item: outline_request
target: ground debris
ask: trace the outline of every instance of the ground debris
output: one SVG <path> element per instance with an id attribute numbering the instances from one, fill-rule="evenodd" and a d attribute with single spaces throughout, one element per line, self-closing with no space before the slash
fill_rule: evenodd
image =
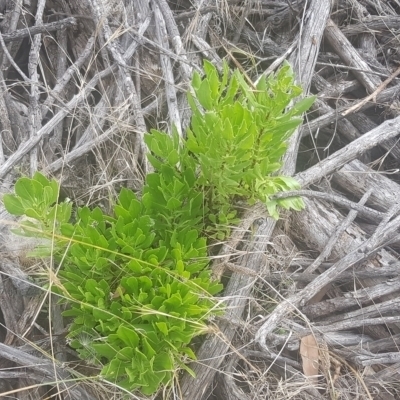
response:
<path id="1" fill-rule="evenodd" d="M 193 368 L 197 376 L 181 375 L 172 391 L 159 394 L 170 399 L 203 400 L 209 397 L 217 399 L 400 399 L 400 330 L 399 237 L 400 160 L 400 47 L 397 40 L 400 28 L 400 5 L 398 1 L 368 0 L 289 0 L 285 1 L 239 0 L 176 1 L 162 0 L 72 0 L 64 2 L 38 0 L 29 2 L 0 2 L 1 22 L 0 165 L 1 193 L 10 192 L 16 177 L 40 171 L 54 176 L 62 183 L 63 197 L 70 197 L 78 204 L 95 204 L 108 211 L 109 201 L 124 186 L 138 191 L 149 168 L 145 160 L 144 133 L 153 128 L 185 132 L 190 118 L 185 94 L 193 71 L 200 71 L 204 57 L 221 69 L 223 59 L 233 68 L 240 68 L 252 80 L 277 70 L 284 60 L 289 60 L 304 91 L 318 98 L 289 142 L 282 173 L 295 176 L 301 184 L 306 210 L 286 215 L 277 223 L 266 216 L 265 208 L 258 204 L 243 213 L 241 225 L 222 249 L 215 264 L 226 283 L 227 315 L 212 322 L 214 332 L 200 345 Z M 93 378 L 99 371 L 79 360 L 66 341 L 68 322 L 61 317 L 62 308 L 45 285 L 53 267 L 43 260 L 27 259 L 25 250 L 17 247 L 9 229 L 16 223 L 2 212 L 0 280 L 0 395 L 21 399 L 123 399 L 130 395 Z"/>

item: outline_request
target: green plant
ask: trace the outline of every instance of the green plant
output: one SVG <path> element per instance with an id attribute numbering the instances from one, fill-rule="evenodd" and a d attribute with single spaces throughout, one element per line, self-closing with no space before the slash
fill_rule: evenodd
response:
<path id="1" fill-rule="evenodd" d="M 280 167 L 280 159 L 285 150 L 285 141 L 301 121 L 300 115 L 311 105 L 313 98 L 303 99 L 287 112 L 286 107 L 302 90 L 294 85 L 292 70 L 286 64 L 274 77 L 262 78 L 255 89 L 248 85 L 238 70 L 231 75 L 226 64 L 221 78 L 211 63 L 205 62 L 205 77 L 194 74 L 189 102 L 194 114 L 185 140 L 180 140 L 175 131 L 171 136 L 153 129 L 145 138 L 151 153 L 147 155 L 156 172 L 147 175 L 140 200 L 131 190 L 122 189 L 111 215 L 106 215 L 98 208 L 78 207 L 76 222 L 71 222 L 71 202 L 58 203 L 59 184 L 37 172 L 32 179 L 22 178 L 17 181 L 14 194 L 4 195 L 3 202 L 10 213 L 29 217 L 21 222 L 18 234 L 48 238 L 49 244 L 37 249 L 35 254 L 49 255 L 51 250 L 55 260 L 60 263 L 59 282 L 53 287 L 70 305 L 64 316 L 72 319 L 68 340 L 82 358 L 102 367 L 101 376 L 129 390 L 139 390 L 145 394 L 152 394 L 162 385 L 170 384 L 180 367 L 190 371 L 185 363 L 196 358 L 189 345 L 194 336 L 208 332 L 207 320 L 223 310 L 215 296 L 223 287 L 212 279 L 207 248 L 213 238 L 222 239 L 229 235 L 230 227 L 237 223 L 237 201 L 263 201 L 273 217 L 278 218 L 277 205 L 298 210 L 303 206 L 301 199 L 270 200 L 271 196 L 280 191 L 297 187 L 293 178 L 272 176 Z"/>
<path id="2" fill-rule="evenodd" d="M 298 185 L 293 178 L 272 175 L 281 168 L 281 158 L 286 150 L 286 141 L 302 121 L 301 115 L 312 105 L 314 97 L 307 97 L 299 101 L 290 109 L 286 110 L 291 101 L 302 93 L 301 87 L 295 85 L 291 66 L 286 63 L 276 74 L 261 78 L 255 88 L 248 85 L 240 71 L 236 70 L 230 78 L 226 63 L 221 80 L 213 64 L 206 62 L 204 66 L 206 77 L 202 79 L 198 73 L 194 74 L 192 85 L 195 95 L 189 94 L 189 101 L 193 114 L 186 144 L 187 149 L 191 152 L 200 169 L 199 182 L 214 210 L 232 203 L 232 199 L 243 199 L 251 204 L 258 200 L 266 204 L 270 215 L 275 218 L 279 217 L 276 206 L 298 210 L 302 209 L 304 205 L 300 198 L 292 198 L 287 201 L 271 200 L 270 197 L 280 191 L 296 189 Z"/>

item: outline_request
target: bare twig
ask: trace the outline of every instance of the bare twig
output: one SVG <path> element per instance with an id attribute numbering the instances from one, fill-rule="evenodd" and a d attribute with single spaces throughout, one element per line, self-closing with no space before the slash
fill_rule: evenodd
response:
<path id="1" fill-rule="evenodd" d="M 341 114 L 344 116 L 357 111 L 363 106 L 371 100 L 375 102 L 376 102 L 377 96 L 377 95 L 383 91 L 390 82 L 400 74 L 400 67 L 398 67 L 396 71 L 376 88 L 376 90 L 357 104 L 351 107 L 343 113 Z"/>
<path id="2" fill-rule="evenodd" d="M 5 43 L 7 43 L 15 41 L 20 40 L 26 37 L 33 37 L 34 35 L 56 31 L 65 29 L 69 27 L 76 26 L 77 22 L 75 17 L 69 17 L 64 19 L 50 23 L 35 26 L 27 28 L 20 29 L 15 31 L 11 33 L 3 34 L 3 38 Z"/>
<path id="3" fill-rule="evenodd" d="M 358 212 L 354 209 L 349 212 L 347 216 L 338 227 L 330 238 L 324 249 L 311 265 L 304 270 L 304 273 L 312 273 L 317 270 L 323 261 L 328 258 L 331 253 L 334 246 L 337 241 L 338 237 L 349 227 L 356 217 Z M 362 206 L 365 204 L 372 192 L 372 188 L 366 192 L 360 201 L 358 205 Z"/>
<path id="4" fill-rule="evenodd" d="M 385 214 L 365 206 L 359 203 L 352 202 L 344 197 L 328 193 L 314 191 L 308 190 L 300 190 L 296 191 L 292 191 L 282 192 L 276 195 L 272 198 L 279 199 L 291 197 L 301 196 L 313 198 L 318 198 L 326 201 L 333 202 L 337 204 L 345 207 L 351 210 L 356 210 L 360 215 L 374 220 L 378 219 L 378 220 L 382 219 Z"/>
<path id="5" fill-rule="evenodd" d="M 400 134 L 400 117 L 394 118 L 396 119 L 386 121 L 376 128 L 365 134 L 361 137 L 344 147 L 314 166 L 303 172 L 296 175 L 296 177 L 300 184 L 304 187 L 316 182 L 330 174 L 348 162 L 354 159 L 361 154 L 381 143 Z"/>
<path id="6" fill-rule="evenodd" d="M 175 127 L 180 137 L 183 135 L 182 131 L 181 122 L 175 85 L 172 65 L 169 57 L 163 53 L 160 53 L 160 62 L 165 82 L 165 88 L 168 108 L 171 121 L 171 128 Z M 154 8 L 154 12 L 157 36 L 159 43 L 164 49 L 169 49 L 167 30 L 165 24 L 163 17 L 158 6 L 155 3 Z"/>
<path id="7" fill-rule="evenodd" d="M 41 44 L 42 39 L 41 34 L 37 34 L 33 38 L 29 56 L 28 67 L 30 79 L 32 81 L 30 91 L 30 98 L 29 111 L 30 121 L 29 126 L 31 138 L 37 134 L 41 127 L 41 113 L 39 103 L 39 91 L 37 85 L 39 81 L 38 68 Z M 32 176 L 38 170 L 38 155 L 37 148 L 33 147 L 30 153 L 30 172 Z M 43 16 L 46 0 L 39 0 L 38 3 L 35 19 L 36 25 L 41 25 L 43 20 Z"/>

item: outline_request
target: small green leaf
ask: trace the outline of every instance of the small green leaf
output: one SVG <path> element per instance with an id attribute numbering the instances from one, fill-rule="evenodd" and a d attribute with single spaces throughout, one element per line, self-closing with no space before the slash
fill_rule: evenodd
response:
<path id="1" fill-rule="evenodd" d="M 176 210 L 181 207 L 181 203 L 178 199 L 174 198 L 171 197 L 168 201 L 167 204 L 167 208 L 172 211 L 175 210 Z"/>
<path id="2" fill-rule="evenodd" d="M 134 349 L 131 347 L 126 347 L 119 350 L 117 356 L 119 360 L 131 362 L 134 358 Z"/>
<path id="3" fill-rule="evenodd" d="M 199 89 L 199 88 L 201 84 L 201 79 L 200 75 L 196 70 L 193 74 L 192 81 L 192 86 L 194 90 Z"/>
<path id="4" fill-rule="evenodd" d="M 279 220 L 279 214 L 277 211 L 277 201 L 268 201 L 266 204 L 269 215 L 273 218 L 277 220 L 278 218 Z"/>
<path id="5" fill-rule="evenodd" d="M 302 114 L 310 108 L 315 101 L 316 97 L 317 96 L 311 96 L 303 99 L 297 102 L 294 106 L 289 112 L 291 116 L 297 116 Z"/>
<path id="6" fill-rule="evenodd" d="M 164 322 L 157 322 L 156 325 L 157 327 L 160 331 L 161 332 L 166 336 L 168 336 L 168 327 L 166 323 Z"/>

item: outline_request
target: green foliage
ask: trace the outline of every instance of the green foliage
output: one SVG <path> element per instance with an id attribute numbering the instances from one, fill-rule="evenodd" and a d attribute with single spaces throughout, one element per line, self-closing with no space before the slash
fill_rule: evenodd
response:
<path id="1" fill-rule="evenodd" d="M 16 194 L 4 196 L 5 206 L 10 213 L 34 218 L 21 223 L 23 234 L 53 238 L 56 243 L 54 257 L 64 264 L 58 275 L 63 286 L 54 289 L 69 300 L 70 307 L 63 315 L 72 318 L 69 337 L 71 347 L 75 348 L 82 358 L 102 367 L 101 376 L 129 390 L 139 389 L 144 394 L 154 393 L 161 384 L 165 385 L 171 382 L 177 369 L 190 359 L 196 359 L 189 345 L 194 336 L 207 332 L 207 319 L 221 310 L 213 296 L 223 288 L 220 284 L 212 280 L 208 267 L 207 243 L 198 230 L 203 197 L 193 192 L 193 182 L 180 185 L 172 173 L 169 181 L 161 179 L 160 187 L 166 189 L 163 197 L 157 186 L 149 186 L 159 175 L 153 174 L 148 176 L 141 202 L 131 190 L 122 189 L 114 209 L 114 216 L 106 216 L 98 207 L 91 210 L 86 206 L 77 210 L 78 222 L 70 223 L 70 213 L 58 211 L 71 207 L 66 203 L 57 204 L 58 184 L 37 173 L 32 179 L 21 178 L 16 185 Z M 178 212 L 175 206 L 170 206 L 172 197 L 182 204 Z M 46 186 L 54 190 L 52 197 L 44 197 Z M 29 213 L 29 209 L 37 209 L 37 214 Z M 36 185 L 39 190 L 31 191 Z"/>
<path id="2" fill-rule="evenodd" d="M 12 214 L 20 216 L 24 215 L 37 221 L 46 224 L 42 227 L 50 227 L 49 223 L 58 225 L 62 221 L 69 220 L 71 215 L 71 204 L 66 202 L 56 205 L 59 193 L 59 184 L 54 180 L 50 181 L 38 172 L 31 179 L 27 178 L 21 178 L 16 182 L 15 187 L 16 195 L 6 194 L 2 197 L 6 209 Z"/>
<path id="3" fill-rule="evenodd" d="M 288 104 L 301 94 L 301 88 L 295 85 L 293 74 L 289 64 L 285 64 L 275 76 L 262 77 L 254 89 L 248 85 L 238 69 L 230 76 L 226 63 L 221 78 L 214 66 L 206 60 L 204 67 L 206 74 L 202 79 L 199 74 L 195 73 L 192 82 L 192 93 L 187 93 L 192 112 L 191 126 L 187 131 L 187 139 L 180 143 L 177 134 L 170 136 L 154 130 L 145 139 L 150 151 L 149 160 L 157 171 L 157 189 L 151 184 L 153 190 L 159 190 L 159 198 L 168 193 L 169 207 L 181 208 L 172 194 L 173 190 L 178 190 L 174 179 L 182 184 L 181 175 L 185 176 L 185 184 L 191 186 L 195 193 L 203 196 L 203 215 L 207 216 L 204 228 L 208 235 L 222 240 L 229 234 L 229 227 L 238 223 L 234 203 L 240 199 L 252 204 L 259 200 L 266 204 L 269 213 L 274 219 L 279 217 L 277 205 L 289 209 L 300 210 L 305 206 L 300 198 L 290 198 L 272 201 L 271 196 L 281 191 L 297 189 L 298 185 L 293 178 L 274 175 L 281 168 L 281 159 L 286 150 L 286 141 L 302 121 L 301 114 L 309 108 L 314 101 L 313 97 L 304 98 L 287 111 Z"/>
<path id="4" fill-rule="evenodd" d="M 207 332 L 207 320 L 222 311 L 215 296 L 223 287 L 212 280 L 207 249 L 210 238 L 224 239 L 237 221 L 235 205 L 237 201 L 263 201 L 273 217 L 278 218 L 277 205 L 298 210 L 303 206 L 301 199 L 270 200 L 279 191 L 296 188 L 298 184 L 291 178 L 270 175 L 280 169 L 280 160 L 286 148 L 285 141 L 301 121 L 300 115 L 312 104 L 312 98 L 303 99 L 287 112 L 285 107 L 302 92 L 294 83 L 291 68 L 286 64 L 274 77 L 262 78 L 255 89 L 251 88 L 238 71 L 230 75 L 226 65 L 221 78 L 209 62 L 204 65 L 206 76 L 195 74 L 192 83 L 193 93 L 188 95 L 193 115 L 187 139 L 181 140 L 175 131 L 171 136 L 154 130 L 144 138 L 151 152 L 147 157 L 156 170 L 147 176 L 140 200 L 131 190 L 122 189 L 110 217 L 97 208 L 78 207 L 76 222 L 71 222 L 71 204 L 67 202 L 58 203 L 59 184 L 38 173 L 31 179 L 21 177 L 15 185 L 15 194 L 4 195 L 5 208 L 12 214 L 26 217 L 17 233 L 51 239 L 53 256 L 62 266 L 59 273 L 60 284 L 54 289 L 71 305 L 63 315 L 71 320 L 69 343 L 83 359 L 102 367 L 101 376 L 129 390 L 138 390 L 145 394 L 152 394 L 162 385 L 170 384 L 179 368 L 189 369 L 185 363 L 196 358 L 189 344 L 194 337 Z M 40 248 L 36 254 L 46 254 L 46 249 Z"/>

